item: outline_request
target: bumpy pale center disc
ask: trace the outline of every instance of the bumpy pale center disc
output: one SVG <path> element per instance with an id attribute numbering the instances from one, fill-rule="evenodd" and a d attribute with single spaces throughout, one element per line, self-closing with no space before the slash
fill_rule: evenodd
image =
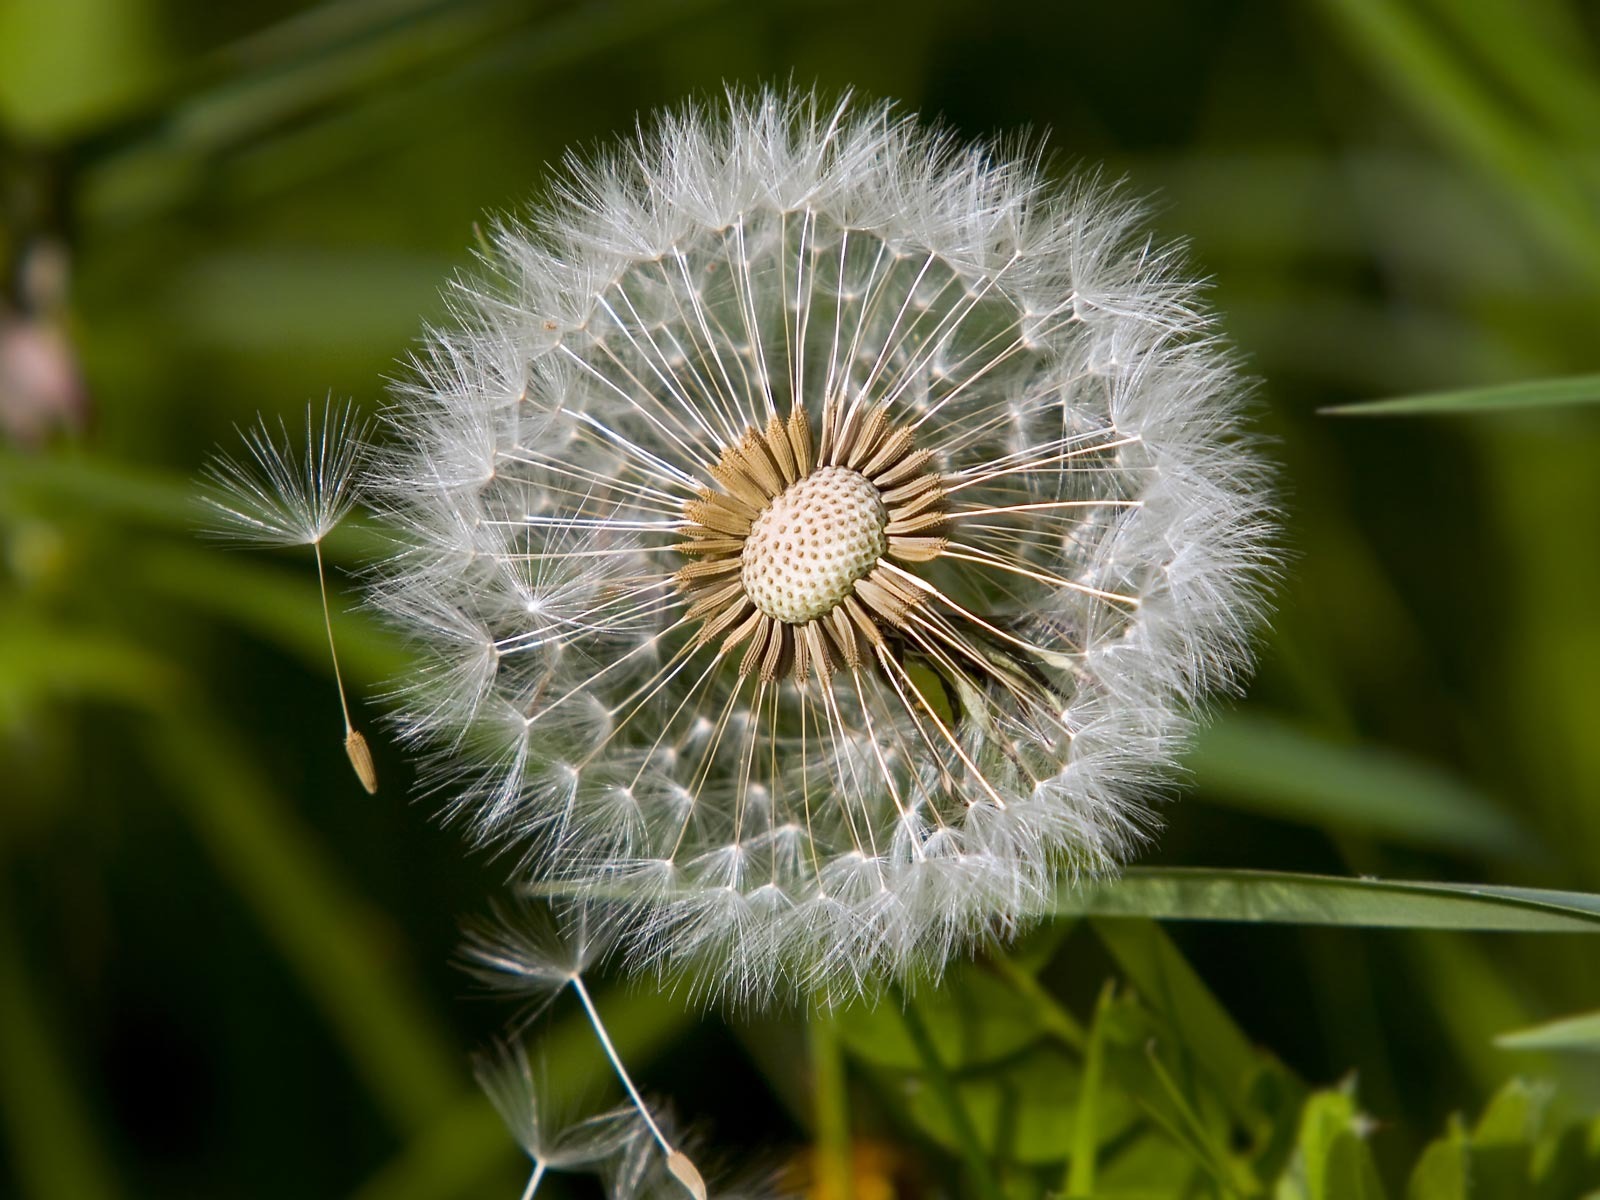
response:
<path id="1" fill-rule="evenodd" d="M 789 486 L 753 522 L 742 552 L 741 580 L 752 603 L 767 616 L 792 624 L 801 624 L 827 614 L 849 595 L 855 582 L 867 574 L 887 549 L 887 512 L 877 488 L 860 472 L 837 466 L 825 466 Z"/>

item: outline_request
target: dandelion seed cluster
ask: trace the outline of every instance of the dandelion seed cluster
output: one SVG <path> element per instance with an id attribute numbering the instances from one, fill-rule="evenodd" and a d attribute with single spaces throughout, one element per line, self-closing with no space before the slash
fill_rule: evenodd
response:
<path id="1" fill-rule="evenodd" d="M 1150 827 L 1149 803 L 1205 694 L 1238 678 L 1271 556 L 1262 467 L 1237 427 L 1241 383 L 1173 255 L 1141 238 L 1137 206 L 1098 184 L 1050 182 L 1035 155 L 964 144 L 884 107 L 765 92 L 666 115 L 634 141 L 568 171 L 545 209 L 494 234 L 490 279 L 457 290 L 455 324 L 432 335 L 390 418 L 395 436 L 373 465 L 371 487 L 401 529 L 406 548 L 381 570 L 376 596 L 428 654 L 404 696 L 406 732 L 431 748 L 438 786 L 480 839 L 521 847 L 523 877 L 609 917 L 633 966 L 683 972 L 707 992 L 749 1000 L 788 990 L 846 997 L 886 977 L 936 970 L 959 948 L 1046 911 L 1061 881 L 1114 870 Z"/>

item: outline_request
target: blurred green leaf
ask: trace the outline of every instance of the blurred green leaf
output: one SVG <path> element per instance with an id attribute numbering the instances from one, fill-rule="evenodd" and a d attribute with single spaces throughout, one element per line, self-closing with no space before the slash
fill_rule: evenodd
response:
<path id="1" fill-rule="evenodd" d="M 1327 407 L 1319 410 L 1323 415 L 1360 416 L 1442 415 L 1489 413 L 1600 403 L 1600 375 L 1586 375 L 1502 385 L 1449 390 Z"/>
<path id="2" fill-rule="evenodd" d="M 11 920 L 13 896 L 0 897 L 0 1126 L 6 1136 L 8 1158 L 27 1200 L 111 1200 L 119 1194 L 109 1157 L 96 1136 L 87 1106 L 75 1087 L 57 1029 L 52 1027 L 47 1001 L 35 990 L 16 929 Z"/>
<path id="3" fill-rule="evenodd" d="M 938 1106 L 951 1133 L 951 1145 L 966 1167 L 968 1179 L 981 1200 L 1001 1200 L 1001 1189 L 986 1157 L 971 1115 L 966 1108 L 963 1097 L 944 1062 L 920 1013 L 899 988 L 892 988 L 889 999 L 900 1016 L 919 1056 L 920 1077 L 934 1104 Z"/>
<path id="4" fill-rule="evenodd" d="M 1571 144 L 1591 143 L 1600 124 L 1600 91 L 1590 58 L 1586 55 L 1585 38 L 1579 12 L 1557 4 L 1530 5 L 1529 0 L 1430 0 L 1428 7 L 1470 46 L 1476 58 L 1490 67 L 1538 117 Z"/>
<path id="5" fill-rule="evenodd" d="M 1509 813 L 1447 772 L 1384 747 L 1340 745 L 1311 735 L 1278 718 L 1237 712 L 1214 723 L 1199 736 L 1186 762 L 1204 798 L 1265 815 L 1370 835 L 1403 844 L 1468 851 L 1495 857 L 1537 855 L 1538 843 Z"/>
<path id="6" fill-rule="evenodd" d="M 1551 1021 L 1502 1034 L 1495 1038 L 1495 1045 L 1508 1050 L 1574 1050 L 1600 1053 L 1600 1010 Z"/>
<path id="7" fill-rule="evenodd" d="M 1258 1075 L 1272 1068 L 1270 1060 L 1255 1051 L 1251 1043 L 1160 927 L 1149 920 L 1092 921 L 1096 934 L 1148 1006 L 1161 1016 L 1174 1034 L 1173 1053 L 1191 1057 L 1233 1115 L 1248 1127 L 1259 1117 L 1253 1098 Z"/>
<path id="8" fill-rule="evenodd" d="M 319 672 L 331 671 L 326 629 L 315 575 L 264 562 L 258 557 L 201 548 L 156 545 L 144 550 L 133 563 L 133 573 L 143 586 L 173 602 L 218 615 L 293 652 L 305 664 Z M 350 679 L 371 685 L 393 681 L 415 664 L 399 638 L 368 613 L 353 608 L 330 586 L 333 626 L 341 664 Z"/>
<path id="9" fill-rule="evenodd" d="M 1193 868 L 1129 868 L 1119 880 L 1058 895 L 1055 912 L 1072 915 L 1424 929 L 1600 933 L 1600 894 L 1480 884 L 1386 880 L 1260 871 Z"/>
<path id="10" fill-rule="evenodd" d="M 214 351 L 267 352 L 292 344 L 302 353 L 358 353 L 373 346 L 402 345 L 415 329 L 419 314 L 434 308 L 440 284 L 460 262 L 443 257 L 353 248 L 315 250 L 294 243 L 251 251 L 209 255 L 167 282 L 152 303 L 187 343 Z"/>
<path id="11" fill-rule="evenodd" d="M 182 683 L 175 666 L 116 633 L 44 621 L 19 613 L 7 613 L 0 623 L 0 727 L 22 717 L 38 705 L 52 701 L 89 701 L 120 704 L 142 709 L 153 708 L 171 699 Z"/>
<path id="12" fill-rule="evenodd" d="M 1308 1098 L 1302 1112 L 1295 1156 L 1275 1189 L 1274 1200 L 1381 1200 L 1385 1194 L 1365 1138 L 1372 1125 L 1356 1105 L 1353 1088 L 1319 1091 Z"/>
<path id="13" fill-rule="evenodd" d="M 214 522 L 202 501 L 200 478 L 85 453 L 25 454 L 0 447 L 0 505 L 15 509 L 30 501 L 55 516 L 88 515 L 113 518 L 119 526 L 134 523 L 196 536 Z M 323 552 L 330 559 L 364 559 L 390 551 L 393 545 L 370 523 L 351 516 L 323 540 Z M 220 554 L 228 548 L 226 541 L 211 542 L 212 549 Z"/>
<path id="14" fill-rule="evenodd" d="M 403 1130 L 416 1132 L 450 1108 L 464 1087 L 463 1068 L 447 1035 L 423 1005 L 409 972 L 394 955 L 397 939 L 384 933 L 382 917 L 349 892 L 334 864 L 261 778 L 253 762 L 228 729 L 191 708 L 152 725 L 148 742 L 150 753 L 223 874 L 250 905 L 338 1036 L 376 1103 Z M 353 779 L 348 780 L 352 803 L 365 801 Z"/>
<path id="15" fill-rule="evenodd" d="M 53 513 L 63 513 L 62 505 L 78 506 L 92 513 L 113 513 L 120 523 L 134 521 L 183 530 L 196 530 L 202 515 L 194 482 L 175 475 L 110 459 L 81 454 L 27 454 L 0 448 L 0 502 L 13 509 L 20 498 L 32 497 L 50 505 Z"/>
<path id="16" fill-rule="evenodd" d="M 0 122 L 37 139 L 55 139 L 104 118 L 150 87 L 163 66 L 154 0 L 51 0 L 47 3 L 12 0 L 0 4 Z"/>
<path id="17" fill-rule="evenodd" d="M 1600 228 L 1594 224 L 1591 198 L 1585 195 L 1574 176 L 1536 133 L 1519 121 L 1437 33 L 1409 5 L 1387 0 L 1323 0 L 1322 7 L 1335 31 L 1346 38 L 1352 48 L 1455 151 L 1482 171 L 1486 180 L 1519 208 L 1527 229 L 1543 242 L 1552 260 L 1583 273 L 1591 285 L 1600 281 Z"/>
<path id="18" fill-rule="evenodd" d="M 990 972 L 967 966 L 950 973 L 940 987 L 920 989 L 911 999 L 943 1063 L 954 1071 L 1008 1057 L 1042 1036 L 1045 1026 L 1036 1005 Z M 871 1005 L 857 1003 L 836 1016 L 840 1038 L 855 1057 L 875 1065 L 903 1070 L 917 1069 L 923 1059 L 909 1030 L 893 1004 L 887 1001 Z"/>
<path id="19" fill-rule="evenodd" d="M 1031 1048 L 1007 1064 L 962 1075 L 955 1085 L 985 1155 L 1005 1162 L 1038 1165 L 1065 1162 L 1074 1147 L 1073 1132 L 1082 1109 L 1083 1077 L 1080 1066 L 1063 1052 L 1048 1045 Z M 908 1092 L 907 1111 L 924 1130 L 949 1149 L 959 1151 L 959 1133 L 934 1090 L 921 1086 Z M 1131 1102 L 1118 1091 L 1099 1091 L 1094 1098 L 1093 1144 L 1104 1144 L 1126 1131 L 1136 1114 Z"/>
<path id="20" fill-rule="evenodd" d="M 1428 1145 L 1413 1171 L 1408 1185 L 1407 1200 L 1469 1200 L 1469 1148 L 1465 1132 L 1458 1118 L 1452 1118 L 1445 1134 Z"/>

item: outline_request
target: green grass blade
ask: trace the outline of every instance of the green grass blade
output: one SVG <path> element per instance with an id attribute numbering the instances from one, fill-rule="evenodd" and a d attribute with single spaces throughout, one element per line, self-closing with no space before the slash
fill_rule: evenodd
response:
<path id="1" fill-rule="evenodd" d="M 1553 258 L 1585 276 L 1591 285 L 1600 280 L 1600 226 L 1593 221 L 1592 200 L 1578 186 L 1570 170 L 1564 167 L 1523 123 L 1515 121 L 1409 6 L 1389 0 L 1322 0 L 1331 26 L 1456 153 L 1473 164 L 1520 209 L 1528 229 L 1543 242 Z"/>
<path id="2" fill-rule="evenodd" d="M 1472 852 L 1491 857 L 1538 858 L 1541 849 L 1533 836 L 1492 800 L 1439 769 L 1382 747 L 1342 745 L 1313 736 L 1278 718 L 1238 713 L 1218 721 L 1200 735 L 1186 762 L 1204 798 L 1244 810 L 1419 847 Z"/>
<path id="3" fill-rule="evenodd" d="M 1484 387 L 1449 390 L 1327 407 L 1319 410 L 1322 415 L 1363 416 L 1447 415 L 1503 412 L 1600 403 L 1600 373 Z"/>
<path id="4" fill-rule="evenodd" d="M 1098 1142 L 1096 1123 L 1102 1083 L 1105 1072 L 1105 1027 L 1113 996 L 1113 982 L 1108 980 L 1102 988 L 1096 1007 L 1086 1050 L 1083 1080 L 1073 1124 L 1068 1172 L 1064 1185 L 1067 1200 L 1090 1200 L 1095 1194 L 1095 1176 Z"/>
<path id="5" fill-rule="evenodd" d="M 1056 913 L 1088 916 L 1444 930 L 1600 933 L 1600 895 L 1497 885 L 1387 880 L 1263 871 L 1192 868 L 1130 868 L 1120 880 L 1063 892 L 1057 899 Z"/>
<path id="6" fill-rule="evenodd" d="M 1509 1050 L 1566 1051 L 1583 1051 L 1600 1054 L 1600 1010 L 1551 1021 L 1498 1035 L 1494 1040 L 1495 1046 Z"/>

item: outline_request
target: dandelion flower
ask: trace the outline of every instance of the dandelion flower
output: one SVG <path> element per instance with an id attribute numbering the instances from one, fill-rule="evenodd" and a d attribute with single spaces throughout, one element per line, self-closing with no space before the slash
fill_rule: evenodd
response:
<path id="1" fill-rule="evenodd" d="M 520 846 L 522 877 L 583 906 L 604 906 L 632 967 L 685 973 L 703 991 L 742 1000 L 795 991 L 844 998 L 889 977 L 936 971 L 958 950 L 1046 911 L 1061 881 L 1114 871 L 1151 827 L 1150 805 L 1205 694 L 1238 680 L 1271 559 L 1264 471 L 1238 425 L 1242 385 L 1176 256 L 1140 235 L 1138 206 L 1096 182 L 1054 183 L 1033 154 L 963 143 L 885 107 L 768 91 L 674 112 L 594 162 L 572 162 L 546 208 L 496 231 L 487 261 L 494 277 L 456 290 L 454 325 L 433 333 L 398 401 L 370 489 L 401 532 L 405 549 L 380 570 L 374 594 L 430 656 L 407 690 L 405 732 L 432 747 L 437 784 L 480 840 Z"/>

